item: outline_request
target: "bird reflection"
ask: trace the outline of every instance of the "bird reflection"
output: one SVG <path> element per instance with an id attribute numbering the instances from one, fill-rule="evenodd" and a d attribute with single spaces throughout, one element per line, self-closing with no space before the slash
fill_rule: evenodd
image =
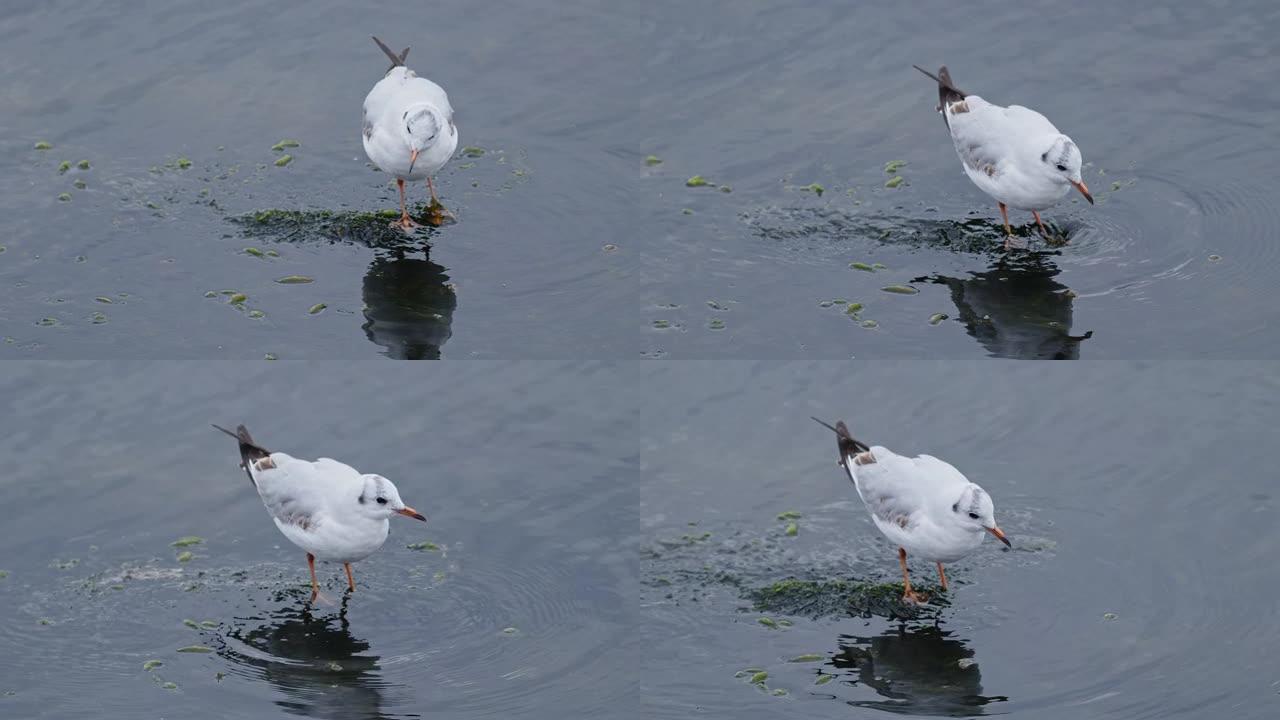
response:
<path id="1" fill-rule="evenodd" d="M 251 671 L 249 676 L 266 680 L 284 697 L 275 703 L 286 712 L 307 717 L 382 720 L 383 691 L 389 686 L 381 678 L 377 655 L 368 655 L 369 643 L 350 635 L 346 616 L 346 598 L 338 616 L 313 616 L 306 605 L 286 608 L 256 627 L 238 626 L 229 633 L 219 653 L 234 664 Z"/>
<path id="2" fill-rule="evenodd" d="M 857 677 L 848 684 L 869 687 L 884 700 L 848 700 L 850 705 L 904 714 L 959 717 L 982 714 L 984 705 L 1008 700 L 1006 696 L 984 696 L 979 668 L 965 644 L 937 626 L 909 627 L 904 625 L 875 637 L 840 636 L 840 651 L 832 659 L 832 665 Z"/>
<path id="3" fill-rule="evenodd" d="M 403 247 L 375 249 L 375 257 L 364 279 L 362 293 L 366 323 L 362 326 L 369 340 L 385 349 L 385 354 L 394 359 L 440 359 L 441 348 L 451 335 L 452 317 L 457 304 L 456 294 L 444 267 L 429 260 L 429 245 L 421 258 L 411 257 L 411 251 Z"/>
<path id="4" fill-rule="evenodd" d="M 998 260 L 985 272 L 975 272 L 965 279 L 935 275 L 917 279 L 912 282 L 931 282 L 948 285 L 960 320 L 970 334 L 994 357 L 1025 359 L 1079 359 L 1080 342 L 1092 336 L 1092 331 L 1079 335 L 1071 335 L 1074 293 L 1055 279 L 1060 271 L 1043 253 L 1010 259 L 1006 256 Z"/>

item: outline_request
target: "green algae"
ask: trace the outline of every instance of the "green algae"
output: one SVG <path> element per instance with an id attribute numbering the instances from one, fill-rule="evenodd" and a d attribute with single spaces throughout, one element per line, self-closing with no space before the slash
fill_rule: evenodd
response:
<path id="1" fill-rule="evenodd" d="M 201 645 L 191 645 L 183 647 L 177 649 L 176 652 L 187 653 L 196 653 L 201 654 L 214 652 L 211 648 Z"/>
<path id="2" fill-rule="evenodd" d="M 462 149 L 461 153 L 464 157 L 475 158 L 481 157 L 486 154 L 487 151 L 483 148 L 478 146 L 467 146 Z"/>
<path id="3" fill-rule="evenodd" d="M 761 684 L 765 682 L 768 678 L 768 673 L 762 670 L 755 673 L 751 676 L 750 681 L 753 684 Z"/>
<path id="4" fill-rule="evenodd" d="M 917 294 L 921 291 L 913 287 L 905 285 L 892 285 L 881 288 L 883 292 L 894 294 L 911 295 Z"/>
<path id="5" fill-rule="evenodd" d="M 888 161 L 884 167 L 884 172 L 887 174 L 896 174 L 898 170 L 907 165 L 905 161 L 898 160 Z"/>
<path id="6" fill-rule="evenodd" d="M 72 200 L 72 196 L 68 193 L 63 192 L 58 196 L 58 200 L 62 202 L 68 202 Z"/>
<path id="7" fill-rule="evenodd" d="M 785 535 L 792 537 L 798 536 L 798 524 L 794 522 L 790 522 L 786 527 L 784 531 Z"/>
<path id="8" fill-rule="evenodd" d="M 886 181 L 887 182 L 883 185 L 887 188 L 896 188 L 903 184 L 904 180 L 903 176 L 897 175 Z"/>
<path id="9" fill-rule="evenodd" d="M 179 553 L 176 559 L 179 562 L 184 563 L 188 562 L 193 559 L 194 555 L 191 551 L 184 551 Z"/>
<path id="10" fill-rule="evenodd" d="M 90 161 L 83 159 L 77 163 L 77 167 L 82 170 L 89 170 L 91 167 Z"/>
<path id="11" fill-rule="evenodd" d="M 182 624 L 192 629 L 199 629 L 199 625 L 194 620 L 188 619 L 183 619 Z"/>
<path id="12" fill-rule="evenodd" d="M 936 313 L 929 317 L 929 325 L 938 325 L 944 321 L 948 319 L 948 315 L 943 313 Z"/>
<path id="13" fill-rule="evenodd" d="M 801 663 L 820 662 L 826 659 L 826 656 L 821 654 L 811 653 L 809 654 L 805 654 L 794 657 L 787 661 L 790 663 Z"/>
<path id="14" fill-rule="evenodd" d="M 258 248 L 254 247 L 247 247 L 243 249 L 244 253 L 260 258 L 264 257 L 264 252 Z"/>
<path id="15" fill-rule="evenodd" d="M 73 187 L 77 189 L 83 190 L 83 189 L 87 188 L 87 184 L 84 180 L 80 179 L 76 179 L 73 183 Z"/>
<path id="16" fill-rule="evenodd" d="M 650 167 L 658 165 L 662 163 L 662 159 L 655 155 L 648 155 L 644 161 L 645 165 Z"/>
<path id="17" fill-rule="evenodd" d="M 149 671 L 157 667 L 163 666 L 163 661 L 152 659 L 154 660 L 149 660 L 143 663 L 143 668 L 145 671 Z"/>
<path id="18" fill-rule="evenodd" d="M 162 684 L 161 687 L 168 690 L 175 690 L 179 687 L 177 684 L 171 681 L 167 681 Z"/>
<path id="19" fill-rule="evenodd" d="M 171 543 L 171 547 L 186 547 L 199 544 L 203 542 L 203 538 L 196 536 L 183 536 Z"/>
<path id="20" fill-rule="evenodd" d="M 778 622 L 768 617 L 761 617 L 756 621 L 760 624 L 766 627 L 773 629 L 778 629 Z"/>
<path id="21" fill-rule="evenodd" d="M 785 511 L 780 513 L 776 516 L 777 520 L 783 521 L 786 520 L 794 520 L 802 518 L 802 513 L 795 511 Z"/>
<path id="22" fill-rule="evenodd" d="M 687 187 L 702 187 L 711 185 L 702 175 L 696 175 L 689 178 L 685 183 Z"/>
<path id="23" fill-rule="evenodd" d="M 298 275 L 289 275 L 276 279 L 275 282 L 282 284 L 306 284 L 314 282 L 314 278 L 308 276 Z"/>
<path id="24" fill-rule="evenodd" d="M 855 316 L 863 310 L 863 304 L 858 302 L 852 302 L 847 305 L 845 312 L 851 316 Z"/>
<path id="25" fill-rule="evenodd" d="M 317 303 L 312 306 L 308 309 L 308 314 L 315 315 L 320 313 L 324 311 L 328 306 L 324 303 Z"/>
<path id="26" fill-rule="evenodd" d="M 185 157 L 179 157 L 175 162 L 176 168 L 185 170 L 189 168 L 193 165 L 192 161 Z"/>
<path id="27" fill-rule="evenodd" d="M 914 585 L 913 589 L 924 592 L 932 599 L 928 605 L 918 605 L 903 601 L 903 586 L 899 583 L 884 583 L 838 580 L 806 580 L 788 578 L 763 587 L 744 590 L 744 595 L 752 604 L 755 611 L 814 617 L 846 615 L 895 617 L 908 619 L 934 616 L 939 607 L 946 604 L 938 588 Z"/>
<path id="28" fill-rule="evenodd" d="M 271 151 L 280 152 L 288 148 L 300 147 L 300 142 L 290 139 L 284 139 L 272 146 Z"/>
<path id="29" fill-rule="evenodd" d="M 856 261 L 849 263 L 849 268 L 869 272 L 875 272 L 875 268 L 871 264 Z"/>
<path id="30" fill-rule="evenodd" d="M 292 162 L 293 156 L 289 154 L 285 154 L 275 160 L 274 165 L 278 167 L 282 167 L 286 166 Z"/>
<path id="31" fill-rule="evenodd" d="M 62 161 L 59 166 L 58 169 L 59 174 L 64 174 L 70 170 L 72 166 L 70 161 Z"/>
<path id="32" fill-rule="evenodd" d="M 823 674 L 818 677 L 814 684 L 817 685 L 823 685 L 827 683 L 832 681 L 836 676 L 828 674 Z"/>
<path id="33" fill-rule="evenodd" d="M 43 151 L 52 149 L 53 145 L 50 143 L 44 140 L 36 142 L 33 146 L 35 150 Z"/>
<path id="34" fill-rule="evenodd" d="M 264 238 L 276 241 L 293 241 L 307 239 L 334 241 L 353 241 L 369 245 L 403 245 L 407 235 L 398 227 L 392 227 L 389 222 L 399 217 L 398 210 L 389 208 L 373 211 L 348 211 L 265 209 L 231 218 L 232 222 L 240 227 L 244 236 L 254 238 Z M 421 223 L 427 223 L 429 210 L 425 205 L 415 210 L 411 209 L 411 215 Z M 266 251 L 267 256 L 273 251 Z"/>
<path id="35" fill-rule="evenodd" d="M 405 546 L 409 549 L 416 550 L 422 550 L 434 552 L 438 552 L 440 550 L 439 546 L 435 543 L 427 541 L 422 541 L 424 542 L 412 543 Z"/>
<path id="36" fill-rule="evenodd" d="M 812 183 L 809 185 L 798 188 L 802 191 L 812 192 L 821 198 L 825 191 L 825 187 L 818 183 Z"/>

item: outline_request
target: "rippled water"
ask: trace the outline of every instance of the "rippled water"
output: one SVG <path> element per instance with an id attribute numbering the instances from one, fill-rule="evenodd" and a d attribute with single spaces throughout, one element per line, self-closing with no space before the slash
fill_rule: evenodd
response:
<path id="1" fill-rule="evenodd" d="M 7 366 L 0 390 L 24 413 L 4 420 L 0 443 L 6 457 L 0 593 L 0 714 L 7 718 L 95 716 L 404 718 L 430 715 L 560 717 L 569 706 L 595 716 L 615 716 L 635 691 L 604 662 L 627 643 L 634 626 L 634 559 L 615 540 L 635 520 L 635 450 L 609 441 L 631 425 L 592 398 L 614 383 L 608 368 L 484 363 L 443 373 L 368 366 L 250 367 L 244 364 L 37 364 Z M 234 445 L 207 424 L 246 422 L 259 441 L 304 456 L 331 455 L 390 477 L 429 523 L 396 521 L 382 550 L 353 566 L 358 590 L 347 597 L 341 566 L 320 563 L 317 571 L 332 604 L 310 605 L 305 555 L 279 535 L 238 467 Z M 172 542 L 189 534 L 203 538 L 184 563 Z M 408 549 L 419 542 L 435 542 L 436 550 Z M 194 644 L 210 653 L 181 652 Z"/>
<path id="2" fill-rule="evenodd" d="M 1038 718 L 1272 716 L 1279 679 L 1265 667 L 1277 644 L 1274 575 L 1267 570 L 1280 536 L 1270 518 L 1277 506 L 1267 447 L 1277 413 L 1277 370 L 1271 365 L 1204 363 L 1047 365 L 907 362 L 894 367 L 738 363 L 654 369 L 649 380 L 666 391 L 652 407 L 642 462 L 641 522 L 647 537 L 641 568 L 643 621 L 655 650 L 646 667 L 645 693 L 654 717 L 864 717 L 856 709 L 871 708 L 918 717 L 999 714 Z M 891 620 L 881 610 L 846 612 L 840 595 L 819 592 L 790 608 L 756 606 L 749 593 L 783 580 L 875 583 L 899 580 L 895 549 L 882 539 L 836 464 L 832 437 L 807 416 L 846 419 L 857 437 L 901 452 L 934 454 L 951 462 L 993 494 L 998 521 L 1014 542 L 1009 552 L 992 543 L 947 570 L 953 586 L 946 605 L 917 620 Z M 935 586 L 933 566 L 919 561 L 911 567 L 915 581 Z M 777 514 L 799 513 L 793 537 Z M 750 682 L 758 671 L 769 674 L 758 686 Z"/>
<path id="3" fill-rule="evenodd" d="M 559 3 L 553 11 L 520 3 L 361 7 L 336 2 L 131 3 L 102 1 L 10 4 L 0 11 L 0 55 L 6 67 L 0 186 L 0 352 L 7 357 L 127 356 L 213 358 L 393 356 L 408 357 L 825 358 L 892 356 L 1130 358 L 1148 356 L 1262 358 L 1275 356 L 1273 294 L 1278 92 L 1269 63 L 1280 10 L 1257 0 L 1143 9 L 1093 2 L 862 5 L 824 2 Z M 400 243 L 400 255 L 311 226 L 281 238 L 250 235 L 233 220 L 256 209 L 374 211 L 395 207 L 394 187 L 368 167 L 357 139 L 358 103 L 384 66 L 371 32 L 413 49 L 412 64 L 450 90 L 464 144 L 486 152 L 458 155 L 440 178 L 441 193 L 461 222 Z M 949 64 L 959 85 L 999 103 L 1023 103 L 1044 112 L 1082 147 L 1096 207 L 1075 198 L 1044 214 L 1071 242 L 1054 249 L 1026 230 L 1031 218 L 1015 212 L 1025 247 L 1004 254 L 994 205 L 964 177 L 934 106 L 935 92 L 909 65 Z M 281 139 L 299 140 L 290 165 L 276 168 Z M 305 286 L 273 282 L 294 273 L 315 279 Z M 836 299 L 864 305 L 852 322 Z M 887 295 L 882 287 L 906 284 L 919 294 Z M 885 266 L 873 273 L 850 269 L 854 262 Z M 685 186 L 697 174 L 709 186 Z"/>

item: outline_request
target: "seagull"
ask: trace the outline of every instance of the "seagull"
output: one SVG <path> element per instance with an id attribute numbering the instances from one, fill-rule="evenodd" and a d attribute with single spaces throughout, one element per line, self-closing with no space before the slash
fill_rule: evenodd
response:
<path id="1" fill-rule="evenodd" d="M 327 458 L 309 461 L 296 458 L 281 452 L 271 452 L 256 444 L 243 424 L 234 432 L 213 424 L 217 429 L 235 438 L 239 444 L 241 463 L 279 530 L 293 543 L 306 551 L 310 570 L 313 602 L 320 593 L 315 571 L 315 560 L 343 562 L 350 591 L 356 590 L 350 563 L 366 558 L 382 546 L 389 533 L 388 517 L 398 514 L 424 521 L 425 517 L 402 501 L 394 484 L 386 478 L 375 474 L 361 474 L 346 464 Z"/>
<path id="2" fill-rule="evenodd" d="M 395 177 L 399 188 L 402 216 L 391 224 L 408 231 L 418 226 L 407 212 L 405 200 L 405 181 L 426 179 L 431 194 L 430 219 L 432 225 L 440 225 L 452 217 L 439 201 L 431 177 L 448 162 L 458 145 L 458 136 L 452 107 L 443 88 L 406 67 L 407 48 L 397 55 L 377 37 L 372 38 L 393 64 L 385 75 L 368 93 L 363 106 L 363 145 L 369 159 L 381 170 Z"/>
<path id="3" fill-rule="evenodd" d="M 942 114 L 966 174 L 980 189 L 997 200 L 1004 222 L 1007 249 L 1012 235 L 1007 212 L 1008 207 L 1031 212 L 1046 238 L 1051 237 L 1038 212 L 1057 204 L 1074 186 L 1092 205 L 1094 201 L 1081 176 L 1082 156 L 1076 144 L 1039 112 L 1017 105 L 1004 107 L 990 103 L 978 96 L 966 94 L 955 87 L 946 66 L 940 67 L 937 76 L 913 64 L 919 71 L 937 82 L 940 102 L 937 108 Z"/>
<path id="4" fill-rule="evenodd" d="M 956 561 L 977 549 L 988 532 L 1009 547 L 1011 543 L 995 522 L 993 504 L 989 495 L 950 464 L 929 455 L 907 458 L 880 446 L 870 447 L 852 437 L 842 420 L 833 426 L 815 417 L 815 421 L 836 433 L 840 455 L 838 461 L 871 514 L 874 524 L 888 539 L 899 546 L 898 554 L 904 582 L 904 603 L 926 602 L 927 595 L 912 591 L 907 568 L 907 550 L 936 563 L 943 592 L 949 589 L 942 563 Z"/>

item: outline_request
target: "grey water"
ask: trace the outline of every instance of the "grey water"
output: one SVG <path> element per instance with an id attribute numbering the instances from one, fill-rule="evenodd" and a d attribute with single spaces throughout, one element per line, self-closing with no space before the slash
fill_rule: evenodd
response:
<path id="1" fill-rule="evenodd" d="M 608 440 L 631 425 L 589 397 L 610 384 L 606 367 L 481 362 L 425 376 L 411 367 L 312 365 L 302 374 L 291 364 L 202 363 L 104 364 L 6 363 L 0 393 L 23 411 L 0 420 L 3 508 L 0 538 L 0 713 L 5 718 L 142 717 L 210 718 L 561 717 L 569 706 L 597 716 L 616 717 L 633 691 L 601 661 L 626 644 L 635 625 L 635 557 L 614 545 L 615 534 L 635 524 L 635 450 Z M 303 458 L 332 457 L 392 479 L 404 500 L 428 517 L 426 525 L 396 516 L 384 548 L 353 567 L 358 590 L 348 594 L 341 564 L 316 564 L 326 602 L 311 603 L 305 554 L 279 534 L 240 467 L 235 443 L 208 425 L 245 423 L 264 446 Z M 190 535 L 200 543 L 172 546 Z"/>
<path id="2" fill-rule="evenodd" d="M 654 2 L 635 5 L 577 0 L 548 7 L 516 2 L 411 4 L 100 2 L 13 2 L 0 9 L 5 112 L 0 117 L 0 354 L 10 358 L 145 357 L 642 358 L 1014 357 L 1019 358 L 1274 357 L 1276 137 L 1271 120 L 1280 104 L 1272 67 L 1280 9 L 1255 0 L 1138 8 L 1116 3 L 1020 3 Z M 359 142 L 360 102 L 386 66 L 369 34 L 412 48 L 409 64 L 449 90 L 465 148 L 439 177 L 440 195 L 459 223 L 392 242 L 372 243 L 311 228 L 260 238 L 234 220 L 257 210 L 379 211 L 396 208 L 395 186 L 368 166 Z M 1055 248 L 1028 232 L 1029 215 L 1014 213 L 1023 247 L 1004 253 L 997 209 L 963 175 L 935 107 L 936 92 L 910 65 L 949 66 L 960 87 L 1002 104 L 1021 103 L 1044 112 L 1082 147 L 1096 207 L 1074 197 L 1044 214 L 1071 242 Z M 274 282 L 292 274 L 315 280 L 299 286 Z M 893 285 L 911 286 L 915 296 L 885 293 Z M 273 151 L 286 138 L 301 146 Z"/>
<path id="3" fill-rule="evenodd" d="M 1279 641 L 1273 558 L 1280 536 L 1274 520 L 1278 500 L 1271 452 L 1280 376 L 1274 363 L 1091 363 L 1066 365 L 976 361 L 879 363 L 724 363 L 653 368 L 647 381 L 663 390 L 645 413 L 649 432 L 641 455 L 642 621 L 650 652 L 643 676 L 649 717 L 830 718 L 1011 716 L 1029 718 L 1272 717 L 1280 700 L 1280 679 L 1270 662 Z M 808 417 L 847 421 L 855 437 L 909 455 L 928 453 L 950 462 L 992 495 L 997 520 L 1014 544 L 1008 552 L 992 540 L 947 570 L 952 586 L 940 610 L 924 620 L 906 620 L 868 613 L 760 611 L 745 592 L 784 580 L 900 582 L 896 548 L 880 535 L 837 463 L 833 435 Z M 913 581 L 936 586 L 932 563 L 911 562 Z M 788 535 L 780 513 L 798 513 L 796 535 Z M 760 685 L 750 680 L 760 670 L 769 674 Z M 761 617 L 793 625 L 761 625 Z"/>

